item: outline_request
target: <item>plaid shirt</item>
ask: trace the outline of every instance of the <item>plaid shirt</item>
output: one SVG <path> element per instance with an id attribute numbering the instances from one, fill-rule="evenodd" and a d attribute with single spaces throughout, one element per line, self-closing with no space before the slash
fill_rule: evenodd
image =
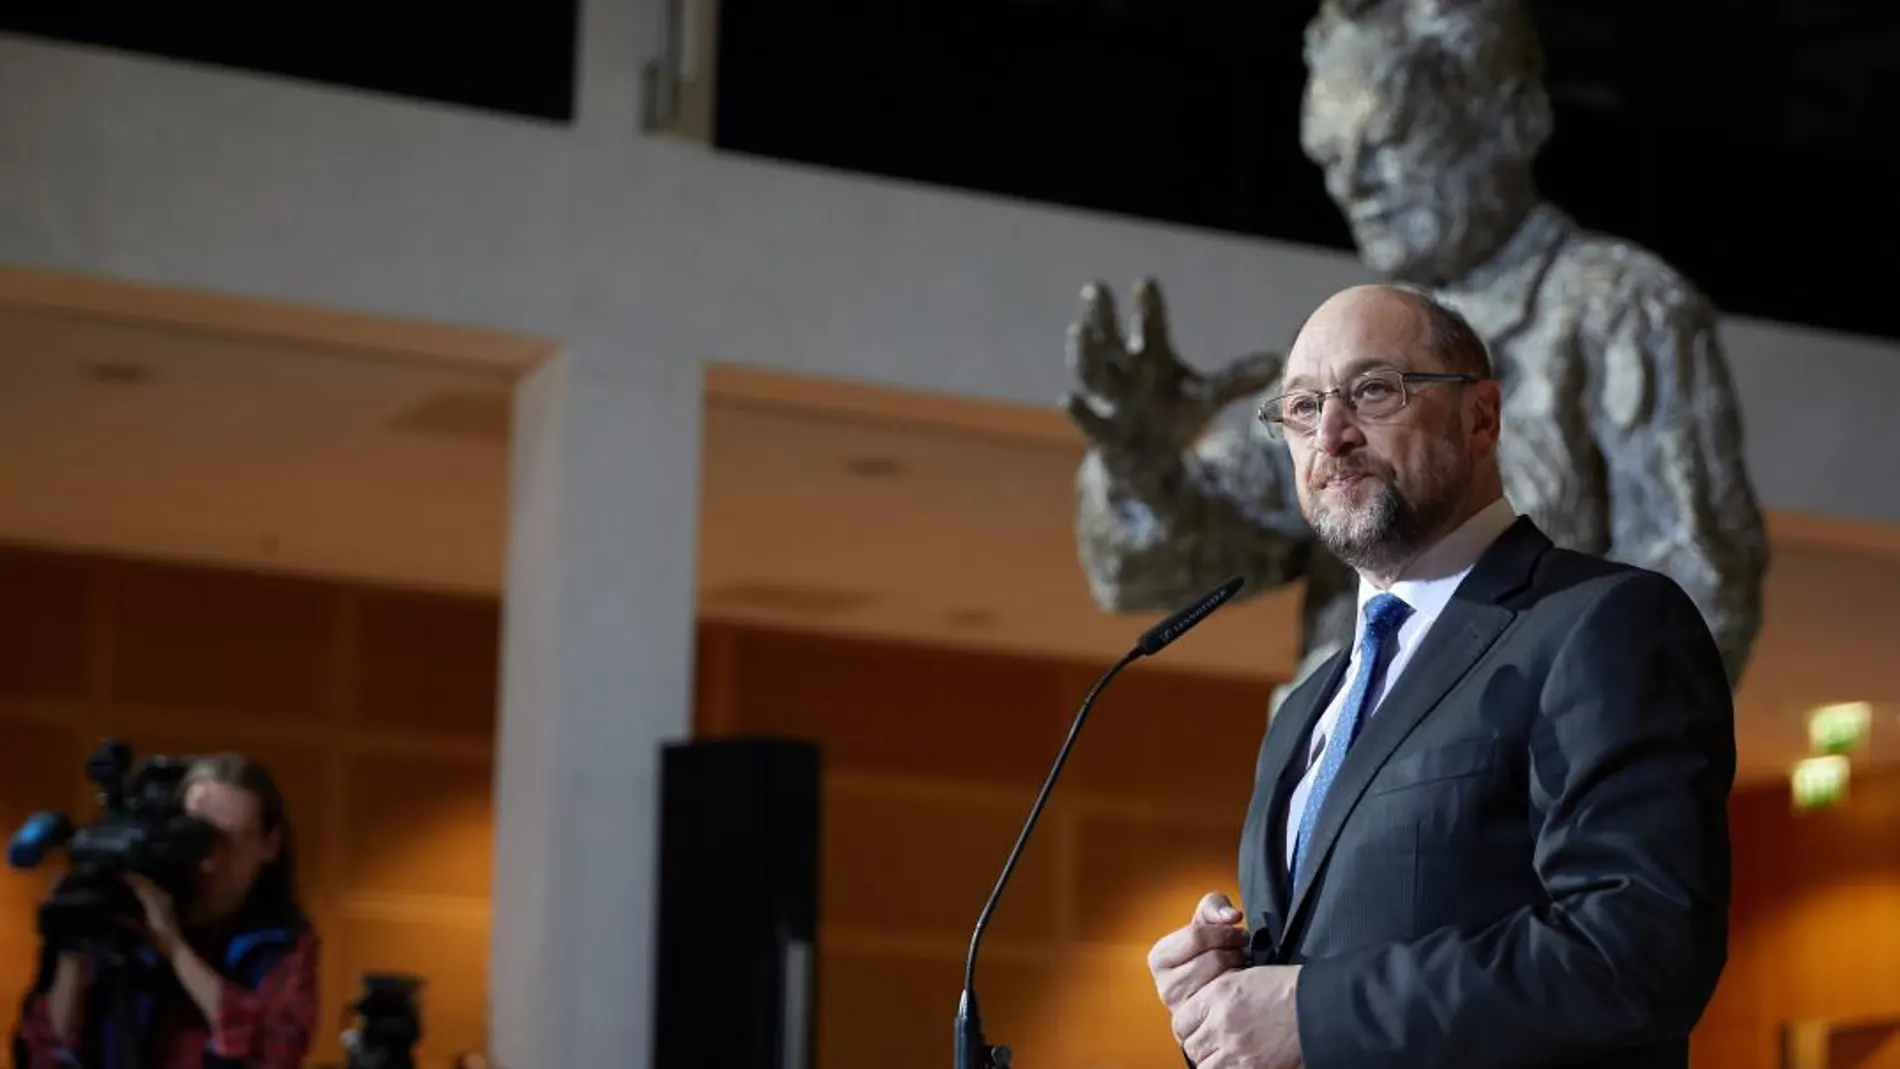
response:
<path id="1" fill-rule="evenodd" d="M 255 990 L 227 980 L 223 986 L 215 1022 L 208 1024 L 189 998 L 169 1000 L 159 1008 L 148 1053 L 141 1063 L 148 1069 L 204 1069 L 208 1066 L 228 1066 L 232 1069 L 300 1069 L 305 1059 L 316 1023 L 319 995 L 317 972 L 320 944 L 314 932 L 306 929 L 269 971 Z M 67 1069 L 82 1064 L 67 1037 L 56 1036 L 44 994 L 31 998 L 21 1019 L 18 1036 L 30 1056 L 23 1069 Z M 84 1022 L 75 1016 L 73 1035 L 83 1035 Z"/>

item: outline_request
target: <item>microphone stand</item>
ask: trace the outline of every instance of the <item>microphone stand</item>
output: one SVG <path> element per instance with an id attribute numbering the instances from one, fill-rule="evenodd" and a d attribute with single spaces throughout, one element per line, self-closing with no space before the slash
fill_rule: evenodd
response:
<path id="1" fill-rule="evenodd" d="M 1233 597 L 1245 583 L 1238 575 L 1143 634 L 1134 647 L 1097 679 L 1086 695 L 974 927 L 966 963 L 963 987 L 956 1016 L 953 1069 L 1009 1069 L 1013 1057 L 1009 1047 L 989 1044 L 983 1030 L 975 985 L 975 968 L 982 937 L 1098 696 L 1121 671 L 1138 659 L 1158 653 Z"/>

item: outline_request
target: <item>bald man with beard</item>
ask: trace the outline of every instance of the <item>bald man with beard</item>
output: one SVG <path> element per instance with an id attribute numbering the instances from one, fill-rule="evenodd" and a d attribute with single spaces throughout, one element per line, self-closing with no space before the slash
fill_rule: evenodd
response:
<path id="1" fill-rule="evenodd" d="M 1241 847 L 1241 907 L 1214 892 L 1152 949 L 1148 964 L 1186 1056 L 1201 1069 L 1534 1069 L 1686 1069 L 1689 1038 L 1725 967 L 1730 853 L 1726 807 L 1736 768 L 1732 700 L 1722 655 L 1696 603 L 1665 574 L 1561 548 L 1508 503 L 1500 470 L 1501 396 L 1481 339 L 1460 314 L 1416 290 L 1368 285 L 1333 296 L 1306 321 L 1287 357 L 1282 390 L 1259 407 L 1264 431 L 1287 445 L 1300 511 L 1322 545 L 1355 573 L 1353 640 L 1291 692 L 1263 741 Z"/>

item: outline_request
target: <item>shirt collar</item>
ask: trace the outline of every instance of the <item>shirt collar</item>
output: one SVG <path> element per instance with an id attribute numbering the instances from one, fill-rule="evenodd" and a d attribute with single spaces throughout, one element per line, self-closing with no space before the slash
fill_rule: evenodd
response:
<path id="1" fill-rule="evenodd" d="M 1381 592 L 1388 592 L 1398 597 L 1411 607 L 1413 620 L 1434 618 L 1449 601 L 1462 581 L 1484 553 L 1517 520 L 1517 513 L 1505 497 L 1499 497 L 1419 556 L 1399 579 L 1384 591 L 1361 578 L 1358 595 L 1358 629 L 1363 631 L 1366 603 Z"/>

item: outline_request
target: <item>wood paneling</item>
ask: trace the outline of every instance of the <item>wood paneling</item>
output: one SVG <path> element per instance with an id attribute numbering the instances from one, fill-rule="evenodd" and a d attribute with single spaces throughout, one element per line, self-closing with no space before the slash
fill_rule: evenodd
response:
<path id="1" fill-rule="evenodd" d="M 80 762 L 101 737 L 117 733 L 145 752 L 249 751 L 277 771 L 294 811 L 304 889 L 326 938 L 319 1059 L 339 1058 L 336 1024 L 364 969 L 403 969 L 429 978 L 424 1067 L 481 1042 L 486 1004 L 492 765 L 499 615 L 493 601 L 3 549 L 0 553 L 0 820 L 7 832 L 35 808 L 91 809 Z M 698 732 L 773 732 L 817 739 L 825 749 L 819 1069 L 943 1064 L 971 925 L 1085 690 L 1101 667 L 706 625 L 695 658 Z M 979 986 L 991 1039 L 1015 1046 L 1022 1064 L 1067 1069 L 1174 1065 L 1177 1056 L 1143 964 L 1148 945 L 1184 920 L 1205 890 L 1233 891 L 1237 841 L 1269 693 L 1268 686 L 1183 675 L 1142 665 L 1105 694 L 986 939 Z M 1900 1014 L 1900 775 L 1861 775 L 1843 808 L 1796 816 L 1779 788 L 1736 795 L 1736 893 L 1730 966 L 1693 1047 L 1696 1069 L 1772 1069 L 1779 1024 L 1790 1018 Z M 0 989 L 9 995 L 26 983 L 43 872 L 0 876 Z"/>
<path id="2" fill-rule="evenodd" d="M 491 774 L 486 763 L 474 764 L 453 755 L 445 757 L 369 753 L 356 755 L 350 763 L 345 822 L 350 831 L 345 847 L 345 882 L 352 890 L 378 894 L 402 894 L 487 899 L 490 888 L 492 851 Z"/>
<path id="3" fill-rule="evenodd" d="M 965 941 L 1029 806 L 1029 794 L 972 795 L 853 782 L 847 787 L 834 782 L 824 793 L 821 914 L 825 930 L 888 938 L 929 939 L 951 947 Z M 1041 945 L 1054 938 L 1059 908 L 1054 856 L 1046 849 L 1027 853 L 1013 875 L 1010 894 L 995 916 L 988 939 Z"/>
<path id="4" fill-rule="evenodd" d="M 76 702 L 84 698 L 86 683 L 86 658 L 89 603 L 89 572 L 83 563 L 75 559 L 0 551 L 0 699 L 49 699 Z"/>
<path id="5" fill-rule="evenodd" d="M 1187 922 L 1201 896 L 1211 890 L 1223 890 L 1239 902 L 1236 878 L 1240 826 L 1245 817 L 1245 799 L 1237 806 L 1201 817 L 1083 812 L 1075 822 L 1075 886 L 1087 892 L 1075 895 L 1075 928 L 1078 940 L 1094 944 L 1116 944 L 1139 951 L 1137 961 L 1158 936 Z"/>
<path id="6" fill-rule="evenodd" d="M 150 565 L 123 565 L 110 569 L 107 599 L 108 696 L 113 705 L 151 707 L 243 719 L 263 716 L 276 720 L 321 721 L 333 711 L 332 689 L 337 686 L 334 659 L 340 640 L 335 602 L 341 593 L 336 588 L 305 580 Z"/>
<path id="7" fill-rule="evenodd" d="M 1735 840 L 1735 889 L 1729 965 L 1693 1049 L 1696 1069 L 1777 1069 L 1776 1046 L 1782 1024 L 1795 1019 L 1863 1019 L 1900 1017 L 1900 771 L 1855 772 L 1848 801 L 1833 809 L 1801 813 L 1792 810 L 1786 788 L 1758 789 L 1738 794 L 1731 809 Z M 1900 1041 L 1893 1041 L 1860 1065 L 1864 1069 L 1900 1069 Z"/>
<path id="8" fill-rule="evenodd" d="M 351 707 L 360 721 L 400 729 L 444 733 L 486 742 L 493 738 L 496 718 L 500 627 L 499 607 L 493 600 L 449 597 L 393 591 L 368 591 L 358 601 L 358 635 Z"/>
<path id="9" fill-rule="evenodd" d="M 1004 657 L 947 656 L 940 650 L 905 645 L 837 642 L 818 637 L 746 630 L 736 636 L 731 686 L 732 730 L 784 734 L 821 740 L 827 769 L 1033 787 L 1039 784 L 1062 737 L 1056 715 L 1063 675 L 1055 666 L 1033 660 Z"/>
<path id="10" fill-rule="evenodd" d="M 819 967 L 818 1069 L 893 1067 L 928 1067 L 950 1064 L 953 1025 L 962 978 L 962 954 L 930 957 L 885 949 L 862 952 L 846 944 L 827 949 Z M 1010 1044 L 1020 1066 L 1064 1066 L 1049 1030 L 1039 1028 L 1040 1000 L 1052 989 L 1059 970 L 1057 963 L 999 956 L 984 963 L 979 990 L 985 1029 L 991 1041 Z"/>
<path id="11" fill-rule="evenodd" d="M 1266 727 L 1271 689 L 1262 685 L 1171 671 L 1143 664 L 1126 671 L 1100 696 L 1074 760 L 1072 787 L 1122 800 L 1223 817 L 1230 816 L 1236 797 L 1243 807 L 1251 790 L 1260 740 Z M 1095 666 L 1069 667 L 1055 714 L 1066 721 L 1095 679 Z"/>
<path id="12" fill-rule="evenodd" d="M 1114 1066 L 1130 1069 L 1172 1069 L 1183 1061 L 1172 1035 L 1169 1017 L 1159 1001 L 1145 964 L 1146 946 L 1071 954 L 1054 989 L 1057 993 L 1034 1034 L 1040 1035 L 1054 1029 L 1061 1057 L 1053 1063 L 1079 1069 Z M 1185 918 L 1170 916 L 1167 928 L 1177 927 Z"/>

